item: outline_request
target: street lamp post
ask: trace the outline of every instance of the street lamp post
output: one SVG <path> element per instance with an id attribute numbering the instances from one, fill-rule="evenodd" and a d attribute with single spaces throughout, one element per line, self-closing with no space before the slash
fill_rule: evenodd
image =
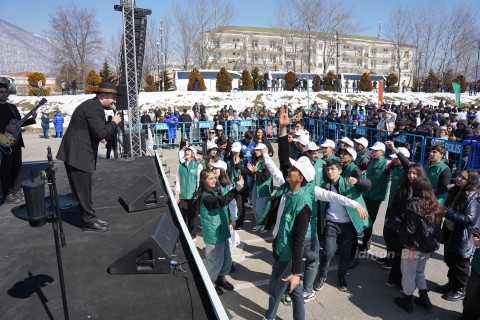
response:
<path id="1" fill-rule="evenodd" d="M 479 60 L 480 56 L 480 40 L 478 40 L 477 43 L 477 59 L 475 75 L 475 92 L 475 96 L 478 90 L 478 80 L 477 76 Z"/>
<path id="2" fill-rule="evenodd" d="M 163 41 L 163 20 L 160 20 L 160 48 L 161 52 L 160 54 L 162 59 L 161 62 L 161 86 L 160 84 L 161 91 L 165 91 L 164 72 L 164 60 Z"/>
<path id="3" fill-rule="evenodd" d="M 160 43 L 158 42 L 156 42 L 157 50 L 157 75 L 158 87 L 158 91 L 161 91 L 160 74 Z"/>

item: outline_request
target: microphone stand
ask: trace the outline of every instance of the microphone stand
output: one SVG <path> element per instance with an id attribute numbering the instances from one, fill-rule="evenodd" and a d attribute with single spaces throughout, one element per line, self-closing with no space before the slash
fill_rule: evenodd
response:
<path id="1" fill-rule="evenodd" d="M 67 301 L 64 278 L 63 267 L 59 237 L 59 229 L 60 231 L 60 236 L 62 247 L 65 248 L 66 246 L 65 235 L 63 231 L 62 221 L 59 206 L 56 184 L 54 165 L 52 154 L 50 146 L 47 148 L 48 152 L 47 156 L 48 162 L 48 168 L 44 172 L 45 176 L 49 189 L 50 194 L 51 206 L 53 213 L 51 220 L 54 236 L 57 260 L 58 269 L 60 281 L 62 297 L 63 303 L 64 315 L 65 320 L 69 320 L 68 308 Z"/>

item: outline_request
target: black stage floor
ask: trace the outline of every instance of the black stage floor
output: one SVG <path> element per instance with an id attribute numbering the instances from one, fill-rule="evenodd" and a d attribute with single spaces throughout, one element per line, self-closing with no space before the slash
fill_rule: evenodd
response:
<path id="1" fill-rule="evenodd" d="M 201 281 L 195 281 L 196 276 L 195 265 L 190 262 L 186 266 L 187 272 L 174 274 L 147 274 L 111 275 L 106 271 L 110 264 L 119 258 L 121 249 L 128 244 L 129 237 L 163 212 L 172 217 L 168 207 L 150 209 L 143 211 L 128 213 L 118 201 L 118 197 L 144 174 L 161 185 L 158 179 L 158 171 L 153 158 L 144 157 L 130 160 L 99 160 L 94 177 L 94 205 L 99 217 L 110 223 L 110 230 L 104 233 L 82 232 L 78 211 L 72 210 L 62 215 L 67 247 L 61 249 L 70 319 L 211 319 L 211 307 L 206 306 L 206 300 Z M 5 204 L 0 207 L 1 258 L 0 271 L 1 275 L 0 314 L 2 319 L 63 319 L 63 313 L 60 282 L 59 280 L 52 225 L 48 223 L 40 228 L 29 227 L 28 222 L 17 219 L 10 212 L 11 207 Z M 55 164 L 58 194 L 63 195 L 71 194 L 63 163 L 59 162 Z M 48 164 L 39 162 L 25 165 L 23 171 L 24 176 L 30 176 L 30 169 L 36 174 L 40 170 L 46 168 Z M 176 252 L 179 261 L 184 261 L 189 255 L 181 232 L 180 239 Z"/>

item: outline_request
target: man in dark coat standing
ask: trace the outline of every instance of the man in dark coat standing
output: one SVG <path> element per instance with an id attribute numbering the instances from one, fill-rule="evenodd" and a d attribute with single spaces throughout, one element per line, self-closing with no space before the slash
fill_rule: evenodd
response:
<path id="1" fill-rule="evenodd" d="M 103 82 L 100 84 L 95 97 L 84 102 L 77 107 L 72 115 L 70 123 L 62 141 L 56 158 L 64 162 L 69 181 L 73 194 L 78 201 L 83 222 L 83 231 L 108 231 L 108 223 L 97 218 L 93 209 L 92 196 L 93 175 L 96 165 L 98 150 L 98 146 L 100 141 L 112 135 L 121 121 L 121 117 L 118 113 L 113 116 L 112 121 L 106 124 L 104 110 L 108 110 L 116 103 L 117 89 L 113 83 Z"/>

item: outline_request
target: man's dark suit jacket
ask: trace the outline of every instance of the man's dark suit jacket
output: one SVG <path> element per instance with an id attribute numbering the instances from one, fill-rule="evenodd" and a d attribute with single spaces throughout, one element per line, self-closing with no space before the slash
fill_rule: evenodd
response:
<path id="1" fill-rule="evenodd" d="M 56 158 L 61 160 L 71 166 L 83 171 L 90 173 L 94 173 L 96 162 L 99 142 L 108 137 L 116 130 L 117 124 L 112 121 L 106 125 L 104 109 L 97 98 L 92 98 L 80 104 L 75 110 L 73 114 L 69 125 L 64 136 Z"/>

